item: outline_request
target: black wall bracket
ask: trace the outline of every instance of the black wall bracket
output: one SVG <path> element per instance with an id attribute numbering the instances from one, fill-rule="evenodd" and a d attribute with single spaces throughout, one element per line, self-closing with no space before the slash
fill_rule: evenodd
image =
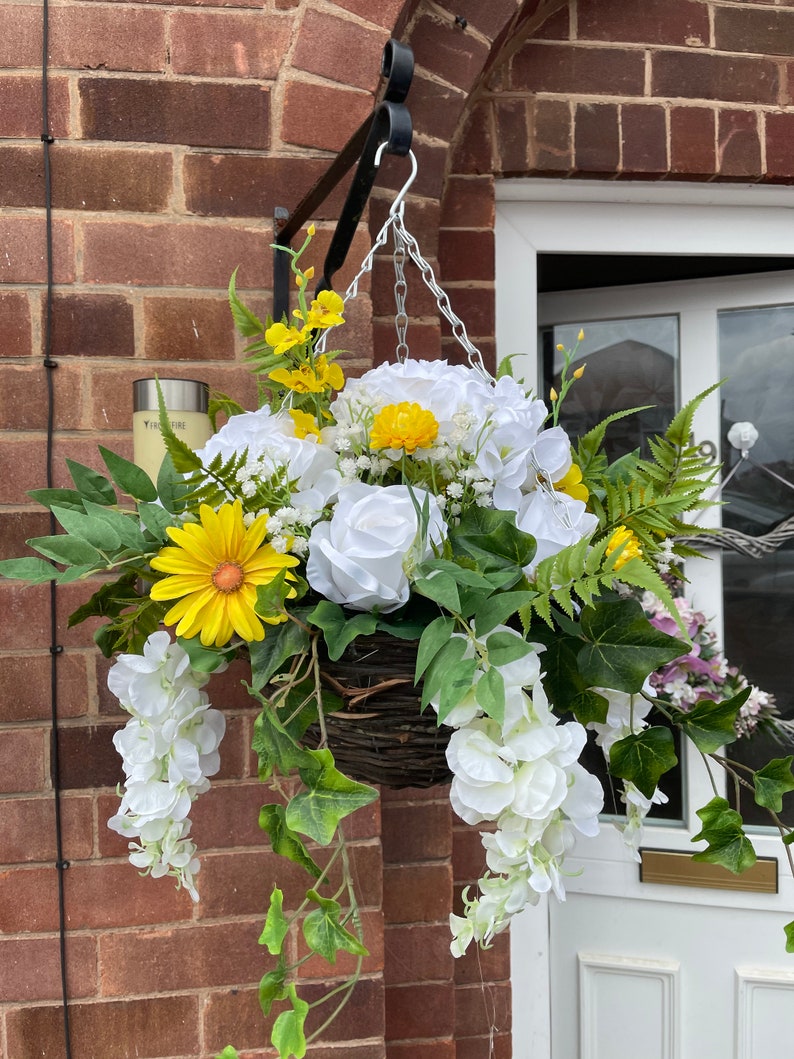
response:
<path id="1" fill-rule="evenodd" d="M 321 177 L 290 214 L 284 207 L 275 207 L 274 292 L 273 318 L 277 321 L 289 314 L 290 256 L 279 250 L 278 246 L 289 246 L 294 236 L 358 160 L 358 164 L 328 250 L 316 292 L 332 288 L 333 276 L 344 263 L 374 183 L 383 151 L 400 156 L 408 155 L 412 139 L 412 121 L 405 102 L 413 77 L 414 65 L 413 52 L 409 46 L 392 39 L 384 47 L 380 74 L 386 80 L 372 115 L 365 120 Z"/>

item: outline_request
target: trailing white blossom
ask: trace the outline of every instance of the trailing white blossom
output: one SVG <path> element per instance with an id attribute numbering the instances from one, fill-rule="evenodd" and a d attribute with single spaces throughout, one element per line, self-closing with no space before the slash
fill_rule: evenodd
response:
<path id="1" fill-rule="evenodd" d="M 108 822 L 109 827 L 129 839 L 130 863 L 154 877 L 172 874 L 196 902 L 198 898 L 194 878 L 199 869 L 195 845 L 189 838 L 191 823 L 188 816 L 194 799 L 210 787 L 208 776 L 215 774 L 221 765 L 218 748 L 225 731 L 225 718 L 221 712 L 211 708 L 206 692 L 202 690 L 210 675 L 194 670 L 184 649 L 171 641 L 168 632 L 159 631 L 148 636 L 142 655 L 120 654 L 108 673 L 108 687 L 131 717 L 123 729 L 115 734 L 113 741 L 122 758 L 125 782 L 119 811 Z"/>

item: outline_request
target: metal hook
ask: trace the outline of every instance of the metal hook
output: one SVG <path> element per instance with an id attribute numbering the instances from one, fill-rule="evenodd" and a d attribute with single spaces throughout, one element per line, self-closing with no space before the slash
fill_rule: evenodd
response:
<path id="1" fill-rule="evenodd" d="M 404 200 L 418 173 L 418 165 L 416 157 L 413 151 L 409 149 L 407 154 L 410 159 L 412 168 L 409 177 L 400 190 L 394 200 L 389 211 L 389 216 L 393 216 L 396 214 L 403 215 L 404 209 Z M 388 144 L 382 144 L 378 149 L 375 156 L 374 164 L 377 169 L 380 164 L 382 155 Z"/>

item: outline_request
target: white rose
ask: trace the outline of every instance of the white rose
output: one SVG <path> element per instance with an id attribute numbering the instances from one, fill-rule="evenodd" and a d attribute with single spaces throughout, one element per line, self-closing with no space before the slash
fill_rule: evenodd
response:
<path id="1" fill-rule="evenodd" d="M 341 488 L 331 521 L 314 525 L 310 537 L 306 576 L 311 587 L 327 599 L 359 611 L 371 611 L 377 608 L 384 614 L 395 610 L 409 601 L 411 571 L 419 563 L 433 556 L 434 548 L 442 543 L 447 529 L 435 497 L 419 489 L 412 491 L 401 485 L 382 487 L 356 482 Z M 429 509 L 429 522 L 425 539 L 420 541 L 417 507 L 421 510 L 427 501 Z"/>

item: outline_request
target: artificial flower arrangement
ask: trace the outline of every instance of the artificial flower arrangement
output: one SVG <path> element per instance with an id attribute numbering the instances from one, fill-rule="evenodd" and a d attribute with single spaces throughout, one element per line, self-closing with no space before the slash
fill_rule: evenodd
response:
<path id="1" fill-rule="evenodd" d="M 504 371 L 494 378 L 482 366 L 420 360 L 383 364 L 355 379 L 345 379 L 336 351 L 324 352 L 328 331 L 343 322 L 343 300 L 331 290 L 307 297 L 312 270 L 301 265 L 313 228 L 301 248 L 290 252 L 299 300 L 292 320 L 260 322 L 230 287 L 230 305 L 260 384 L 261 408 L 248 413 L 222 395 L 214 405 L 229 417 L 201 451 L 193 451 L 173 434 L 161 404 L 161 428 L 169 452 L 156 483 L 133 463 L 101 447 L 108 477 L 70 460 L 74 488 L 33 491 L 66 532 L 28 542 L 42 556 L 5 561 L 0 574 L 33 582 L 106 576 L 98 590 L 69 620 L 102 617 L 96 643 L 113 662 L 108 684 L 131 718 L 113 740 L 123 759 L 126 784 L 111 827 L 129 839 L 131 863 L 145 874 L 170 875 L 197 901 L 198 855 L 190 836 L 190 807 L 217 770 L 225 720 L 209 699 L 211 676 L 241 654 L 250 661 L 249 693 L 261 706 L 253 738 L 262 780 L 274 793 L 258 820 L 274 850 L 306 870 L 309 885 L 299 907 L 286 910 L 282 889 L 274 885 L 260 940 L 274 959 L 259 988 L 263 1012 L 284 1003 L 272 1026 L 272 1043 L 281 1058 L 306 1054 L 310 1005 L 299 995 L 285 940 L 298 922 L 308 949 L 334 965 L 340 950 L 363 960 L 367 952 L 345 845 L 344 820 L 379 795 L 376 789 L 339 769 L 326 736 L 326 716 L 345 712 L 324 667 L 372 634 L 415 647 L 416 712 L 430 713 L 448 736 L 453 811 L 481 833 L 488 869 L 451 923 L 451 952 L 460 957 L 472 942 L 487 947 L 517 913 L 550 891 L 563 899 L 567 857 L 576 836 L 595 836 L 603 803 L 602 785 L 578 761 L 592 729 L 626 802 L 625 840 L 634 848 L 662 776 L 675 765 L 674 725 L 707 757 L 731 741 L 752 692 L 727 683 L 714 698 L 675 701 L 657 675 L 692 650 L 693 623 L 678 609 L 663 575 L 693 552 L 679 540 L 693 532 L 686 515 L 706 505 L 705 492 L 715 473 L 690 443 L 694 401 L 652 442 L 650 459 L 633 452 L 610 464 L 601 449 L 611 417 L 579 439 L 569 438 L 559 421 L 565 395 L 582 374 L 567 350 L 560 385 L 546 403 Z M 741 871 L 756 859 L 737 810 L 717 796 L 702 809 L 699 858 Z M 741 786 L 778 821 L 782 794 L 794 788 L 790 756 L 740 779 Z M 335 1013 L 355 986 L 358 970 L 310 1006 Z M 666 616 L 644 614 L 640 594 L 651 592 Z"/>

